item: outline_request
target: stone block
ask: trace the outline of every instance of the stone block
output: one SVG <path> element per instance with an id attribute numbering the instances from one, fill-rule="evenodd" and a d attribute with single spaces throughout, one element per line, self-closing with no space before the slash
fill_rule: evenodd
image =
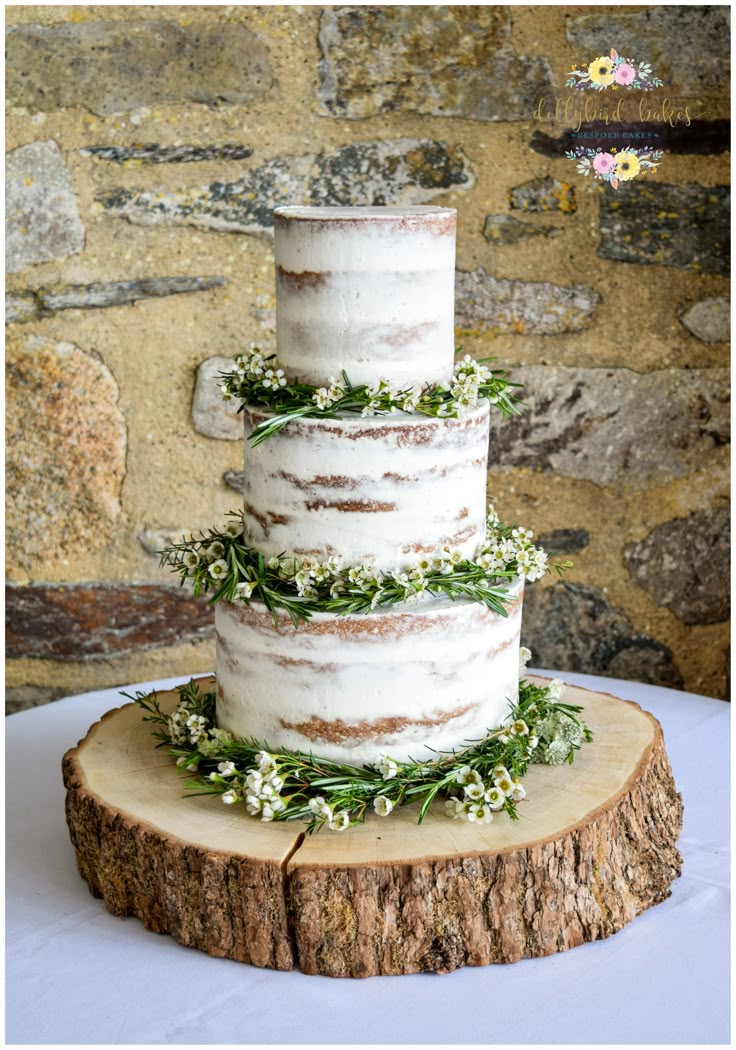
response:
<path id="1" fill-rule="evenodd" d="M 220 388 L 221 378 L 220 373 L 233 371 L 233 362 L 231 358 L 223 357 L 212 357 L 203 361 L 198 367 L 192 406 L 192 419 L 195 430 L 206 437 L 243 442 L 244 436 L 243 414 L 239 412 L 240 402 L 236 399 L 225 401 L 222 396 Z"/>
<path id="2" fill-rule="evenodd" d="M 638 62 L 649 61 L 655 74 L 668 83 L 670 95 L 688 97 L 716 94 L 728 96 L 730 67 L 730 20 L 728 6 L 694 5 L 650 5 L 641 11 L 627 12 L 620 7 L 567 19 L 565 28 L 568 41 L 576 50 L 577 59 L 581 62 L 594 60 L 597 56 L 607 54 L 613 48 Z"/>
<path id="3" fill-rule="evenodd" d="M 730 192 L 725 186 L 705 187 L 695 184 L 680 185 L 631 183 L 612 193 L 607 192 L 600 195 L 600 236 L 598 254 L 601 258 L 644 264 L 659 264 L 696 272 L 705 272 L 727 275 L 730 271 Z"/>
<path id="4" fill-rule="evenodd" d="M 189 145 L 175 146 L 152 143 L 151 144 L 127 146 L 90 146 L 79 151 L 83 156 L 93 156 L 99 159 L 120 164 L 133 164 L 188 163 L 214 160 L 221 161 L 231 161 L 245 159 L 253 154 L 253 148 L 233 144 L 203 146 Z"/>
<path id="5" fill-rule="evenodd" d="M 556 211 L 566 214 L 574 213 L 577 209 L 576 197 L 574 188 L 569 184 L 550 177 L 540 177 L 529 181 L 511 189 L 509 193 L 509 201 L 512 209 L 528 212 L 545 212 Z"/>
<path id="6" fill-rule="evenodd" d="M 33 264 L 64 259 L 82 251 L 85 243 L 85 230 L 80 218 L 71 178 L 58 145 L 53 141 L 40 141 L 16 148 L 6 155 L 6 270 L 11 273 L 18 272 Z"/>
<path id="7" fill-rule="evenodd" d="M 533 666 L 574 671 L 642 682 L 674 688 L 682 688 L 683 681 L 670 649 L 655 639 L 636 630 L 626 616 L 614 607 L 601 589 L 591 585 L 564 581 L 545 588 L 537 586 L 527 588 L 524 597 L 524 614 L 522 628 L 522 644 L 531 649 Z"/>
<path id="8" fill-rule="evenodd" d="M 145 527 L 138 534 L 138 539 L 142 547 L 148 554 L 159 555 L 164 548 L 182 542 L 187 542 L 191 534 L 191 529 L 173 526 L 168 528 L 157 528 Z"/>
<path id="9" fill-rule="evenodd" d="M 514 216 L 503 215 L 487 215 L 482 234 L 489 243 L 503 246 L 515 244 L 522 241 L 537 237 L 551 237 L 559 235 L 563 232 L 562 228 L 557 226 L 540 225 L 524 222 L 513 217 Z"/>
<path id="10" fill-rule="evenodd" d="M 554 85 L 547 58 L 520 56 L 511 47 L 511 9 L 498 5 L 444 6 L 391 6 L 351 6 L 322 8 L 318 41 L 321 49 L 319 99 L 322 113 L 336 118 L 361 119 L 384 113 L 404 112 L 487 121 L 528 119 L 540 95 L 548 94 Z"/>
<path id="11" fill-rule="evenodd" d="M 601 297 L 594 289 L 579 284 L 565 288 L 549 282 L 532 282 L 494 278 L 481 267 L 471 272 L 457 271 L 455 288 L 457 328 L 464 331 L 492 332 L 502 334 L 555 335 L 582 330 L 590 324 L 593 312 Z"/>
<path id="12" fill-rule="evenodd" d="M 73 691 L 62 687 L 46 687 L 26 684 L 25 685 L 8 688 L 5 694 L 5 714 L 9 715 L 24 710 L 44 705 L 67 695 L 72 695 Z"/>
<path id="13" fill-rule="evenodd" d="M 643 374 L 626 369 L 531 367 L 512 370 L 512 379 L 524 385 L 519 394 L 529 408 L 522 415 L 500 423 L 492 417 L 489 467 L 505 469 L 524 467 L 605 485 L 625 484 L 639 490 L 703 469 L 718 447 L 729 443 L 729 378 L 727 369 L 671 369 Z"/>
<path id="14" fill-rule="evenodd" d="M 468 161 L 459 148 L 431 140 L 398 139 L 384 141 L 355 143 L 324 153 L 274 159 L 265 163 L 234 182 L 218 182 L 184 191 L 160 191 L 140 192 L 120 187 L 97 198 L 108 213 L 140 225 L 188 225 L 210 230 L 273 234 L 273 209 L 290 204 L 323 205 L 409 205 L 426 203 L 449 189 L 470 189 L 475 181 Z"/>
<path id="15" fill-rule="evenodd" d="M 694 512 L 685 518 L 675 519 L 658 526 L 643 540 L 626 545 L 624 552 L 625 560 L 632 578 L 651 595 L 656 604 L 670 609 L 683 623 L 690 625 L 712 624 L 727 621 L 730 611 L 729 579 L 730 575 L 730 513 L 728 507 L 720 506 Z"/>
<path id="16" fill-rule="evenodd" d="M 723 297 L 714 297 L 697 302 L 678 318 L 684 327 L 704 343 L 714 343 L 727 342 L 730 337 L 730 303 Z"/>
<path id="17" fill-rule="evenodd" d="M 30 658 L 65 661 L 104 660 L 108 658 L 212 637 L 214 633 L 214 611 L 211 605 L 178 586 L 80 582 L 64 584 L 35 583 L 26 585 L 6 584 L 6 638 L 8 658 Z"/>
<path id="18" fill-rule="evenodd" d="M 7 362 L 6 425 L 7 454 L 6 469 L 6 534 L 8 564 L 26 569 L 73 554 L 84 554 L 105 547 L 121 514 L 121 486 L 125 473 L 126 425 L 118 403 L 118 386 L 104 362 L 69 342 L 55 343 L 37 337 L 9 346 Z"/>
<path id="19" fill-rule="evenodd" d="M 49 25 L 26 24 L 11 28 L 6 32 L 6 96 L 11 105 L 36 113 L 81 106 L 102 117 L 128 112 L 142 107 L 191 102 L 213 106 L 248 103 L 268 90 L 273 80 L 264 43 L 246 27 L 222 19 L 214 24 L 181 24 L 173 20 L 59 22 Z"/>
<path id="20" fill-rule="evenodd" d="M 244 490 L 244 471 L 239 471 L 231 470 L 224 472 L 222 479 L 225 485 L 242 495 Z"/>
<path id="21" fill-rule="evenodd" d="M 553 530 L 536 538 L 534 542 L 544 548 L 550 556 L 557 556 L 577 554 L 589 544 L 590 536 L 586 529 L 562 528 Z"/>
<path id="22" fill-rule="evenodd" d="M 6 323 L 33 321 L 67 309 L 92 309 L 126 305 L 147 299 L 205 290 L 227 284 L 226 277 L 165 277 L 113 282 L 98 282 L 87 285 L 58 285 L 6 294 Z"/>

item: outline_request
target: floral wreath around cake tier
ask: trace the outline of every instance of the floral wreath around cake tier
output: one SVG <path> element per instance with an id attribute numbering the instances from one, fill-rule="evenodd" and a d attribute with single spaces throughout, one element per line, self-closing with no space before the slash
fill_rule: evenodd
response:
<path id="1" fill-rule="evenodd" d="M 533 581 L 550 571 L 545 550 L 531 545 L 532 532 L 517 526 L 503 526 L 491 505 L 487 518 L 486 537 L 472 560 L 447 546 L 426 555 L 411 563 L 392 570 L 379 570 L 369 563 L 347 565 L 335 555 L 323 561 L 291 553 L 268 557 L 243 542 L 243 514 L 232 512 L 233 521 L 223 528 L 167 547 L 161 553 L 161 566 L 169 566 L 180 575 L 182 585 L 189 580 L 196 597 L 211 593 L 210 603 L 260 601 L 268 608 L 278 626 L 278 609 L 283 609 L 295 625 L 317 612 L 342 614 L 369 613 L 375 608 L 419 601 L 423 597 L 445 596 L 453 600 L 467 598 L 481 603 L 501 616 L 507 616 L 507 605 L 516 600 L 507 587 L 515 577 Z M 553 565 L 560 574 L 573 564 L 567 561 Z"/>
<path id="2" fill-rule="evenodd" d="M 365 417 L 399 411 L 441 418 L 461 418 L 485 398 L 498 407 L 504 417 L 520 413 L 522 404 L 511 391 L 521 384 L 510 383 L 503 370 L 493 370 L 467 355 L 455 365 L 450 387 L 428 383 L 420 390 L 411 387 L 399 388 L 383 377 L 372 385 L 352 385 L 346 373 L 342 371 L 342 382 L 330 375 L 325 387 L 289 380 L 274 354 L 266 357 L 256 344 L 251 344 L 247 355 L 235 355 L 233 372 L 221 373 L 221 392 L 224 400 L 239 399 L 242 405 L 264 406 L 279 413 L 259 425 L 249 439 L 254 447 L 284 427 L 292 420 L 304 417 L 335 419 L 343 412 L 358 413 Z"/>
<path id="3" fill-rule="evenodd" d="M 219 795 L 226 805 L 244 802 L 249 815 L 264 821 L 305 820 L 309 833 L 326 827 L 337 832 L 363 822 L 370 811 L 384 818 L 401 805 L 420 804 L 418 819 L 420 824 L 436 797 L 444 798 L 447 816 L 481 825 L 491 823 L 494 812 L 504 810 L 511 819 L 518 819 L 517 804 L 527 795 L 521 781 L 530 763 L 571 764 L 582 743 L 592 741 L 591 729 L 578 717 L 581 707 L 562 703 L 563 682 L 554 680 L 545 688 L 522 678 L 530 650 L 520 650 L 520 680 L 518 704 L 511 706 L 508 723 L 490 732 L 483 740 L 469 742 L 462 749 L 438 753 L 435 760 L 399 763 L 387 755 L 373 765 L 355 766 L 322 759 L 310 753 L 284 750 L 271 751 L 266 743 L 236 737 L 215 725 L 216 690 L 201 691 L 195 679 L 178 688 L 180 700 L 171 716 L 162 711 L 156 694 L 122 694 L 137 703 L 156 727 L 153 735 L 175 761 L 180 774 L 186 776 L 190 795 Z"/>

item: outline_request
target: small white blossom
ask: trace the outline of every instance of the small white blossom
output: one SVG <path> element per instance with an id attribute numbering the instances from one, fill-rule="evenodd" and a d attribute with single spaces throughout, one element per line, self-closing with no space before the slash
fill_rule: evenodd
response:
<path id="1" fill-rule="evenodd" d="M 246 785 L 254 794 L 258 794 L 263 789 L 263 776 L 258 770 L 250 770 L 246 777 Z"/>
<path id="2" fill-rule="evenodd" d="M 348 827 L 350 823 L 350 814 L 346 811 L 341 811 L 334 814 L 329 822 L 329 826 L 331 830 L 342 831 Z"/>
<path id="3" fill-rule="evenodd" d="M 284 785 L 284 779 L 275 772 L 270 772 L 267 777 L 264 787 L 267 785 L 271 790 L 277 794 L 281 791 Z"/>
<path id="4" fill-rule="evenodd" d="M 384 780 L 388 780 L 394 778 L 398 772 L 398 766 L 397 762 L 387 756 L 383 756 L 376 764 L 379 772 Z"/>
<path id="5" fill-rule="evenodd" d="M 206 557 L 210 560 L 220 559 L 225 552 L 225 548 L 221 541 L 215 541 L 206 548 Z"/>
<path id="6" fill-rule="evenodd" d="M 510 730 L 511 736 L 524 736 L 529 735 L 529 728 L 527 724 L 522 718 L 512 723 Z"/>
<path id="7" fill-rule="evenodd" d="M 262 381 L 262 386 L 267 389 L 271 389 L 276 390 L 287 385 L 287 380 L 284 371 L 280 368 L 267 368 L 264 373 L 264 377 Z"/>
<path id="8" fill-rule="evenodd" d="M 315 816 L 325 819 L 329 824 L 333 817 L 333 811 L 331 807 L 321 795 L 309 801 L 308 807 Z"/>
<path id="9" fill-rule="evenodd" d="M 224 804 L 230 805 L 238 801 L 238 797 L 237 793 L 233 790 L 227 790 L 221 797 Z"/>
<path id="10" fill-rule="evenodd" d="M 263 807 L 261 811 L 261 820 L 264 822 L 269 822 L 273 820 L 276 814 L 280 812 L 285 808 L 285 803 L 280 799 L 274 798 L 263 803 Z"/>
<path id="11" fill-rule="evenodd" d="M 200 562 L 200 556 L 195 550 L 186 550 L 182 557 L 182 562 L 187 568 L 194 569 Z"/>
<path id="12" fill-rule="evenodd" d="M 232 538 L 236 538 L 240 537 L 243 531 L 243 525 L 242 521 L 230 521 L 225 527 L 224 532 Z"/>
<path id="13" fill-rule="evenodd" d="M 511 795 L 515 787 L 513 780 L 507 776 L 501 776 L 494 778 L 493 784 L 507 796 Z"/>
<path id="14" fill-rule="evenodd" d="M 504 794 L 499 788 L 494 785 L 486 791 L 484 798 L 492 810 L 496 811 L 503 808 L 506 796 Z"/>
<path id="15" fill-rule="evenodd" d="M 333 401 L 337 401 L 345 394 L 345 390 L 339 382 L 333 376 L 329 376 L 327 381 L 329 385 L 328 390 L 328 395 Z"/>
<path id="16" fill-rule="evenodd" d="M 380 816 L 385 817 L 389 815 L 393 808 L 393 801 L 384 795 L 379 795 L 374 800 L 373 806 L 376 813 Z"/>
<path id="17" fill-rule="evenodd" d="M 553 679 L 547 687 L 548 693 L 548 699 L 553 702 L 560 701 L 564 693 L 565 685 L 563 681 L 559 679 Z"/>
<path id="18" fill-rule="evenodd" d="M 255 756 L 259 772 L 265 776 L 276 771 L 277 765 L 273 756 L 265 751 L 260 751 Z"/>
<path id="19" fill-rule="evenodd" d="M 191 714 L 186 721 L 186 725 L 189 732 L 190 739 L 193 744 L 196 744 L 200 737 L 206 733 L 207 724 L 207 720 L 202 716 Z"/>
<path id="20" fill-rule="evenodd" d="M 333 401 L 327 388 L 322 387 L 318 389 L 313 395 L 313 400 L 318 408 L 323 410 L 328 408 L 332 405 Z"/>
<path id="21" fill-rule="evenodd" d="M 474 783 L 482 783 L 482 779 L 477 771 L 473 770 L 468 764 L 460 768 L 455 775 L 455 779 L 458 784 L 464 785 Z"/>
<path id="22" fill-rule="evenodd" d="M 521 783 L 515 783 L 515 784 L 510 797 L 515 803 L 524 799 L 526 795 L 525 789 Z"/>
<path id="23" fill-rule="evenodd" d="M 485 788 L 482 782 L 472 782 L 466 784 L 464 787 L 464 797 L 470 800 L 477 801 L 483 799 L 485 792 Z"/>
<path id="24" fill-rule="evenodd" d="M 490 808 L 487 804 L 480 802 L 474 803 L 466 803 L 465 810 L 466 818 L 470 823 L 488 824 L 494 819 Z"/>
<path id="25" fill-rule="evenodd" d="M 214 579 L 219 579 L 228 573 L 228 566 L 226 561 L 222 559 L 218 559 L 209 566 L 209 574 Z"/>
<path id="26" fill-rule="evenodd" d="M 233 776 L 236 772 L 236 768 L 232 760 L 218 763 L 218 771 L 222 777 L 228 777 Z"/>
<path id="27" fill-rule="evenodd" d="M 238 599 L 246 600 L 250 598 L 256 585 L 255 582 L 249 581 L 244 581 L 237 584 L 235 590 L 235 598 Z"/>
<path id="28" fill-rule="evenodd" d="M 257 795 L 251 794 L 247 794 L 245 799 L 246 803 L 246 809 L 249 815 L 254 816 L 258 815 L 261 811 L 263 807 L 263 802 Z"/>
<path id="29" fill-rule="evenodd" d="M 532 655 L 531 651 L 522 645 L 519 650 L 519 673 L 520 677 L 525 674 L 527 665 L 531 659 Z"/>
<path id="30" fill-rule="evenodd" d="M 445 801 L 446 814 L 454 819 L 462 819 L 464 814 L 464 804 L 462 800 L 455 796 L 452 796 Z"/>

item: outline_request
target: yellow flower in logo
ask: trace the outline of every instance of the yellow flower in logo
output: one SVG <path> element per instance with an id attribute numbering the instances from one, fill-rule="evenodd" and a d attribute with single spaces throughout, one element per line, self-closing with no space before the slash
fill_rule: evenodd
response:
<path id="1" fill-rule="evenodd" d="M 610 57 L 601 56 L 593 61 L 588 67 L 588 74 L 592 83 L 606 87 L 614 83 L 614 79 L 613 71 L 614 65 L 613 61 Z"/>
<path id="2" fill-rule="evenodd" d="M 618 180 L 627 181 L 634 178 L 640 171 L 640 163 L 636 153 L 629 151 L 622 151 L 616 158 L 615 175 Z"/>

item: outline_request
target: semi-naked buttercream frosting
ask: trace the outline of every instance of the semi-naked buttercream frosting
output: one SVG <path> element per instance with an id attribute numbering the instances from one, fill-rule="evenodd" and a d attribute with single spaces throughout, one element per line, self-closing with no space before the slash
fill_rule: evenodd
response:
<path id="1" fill-rule="evenodd" d="M 221 603 L 216 606 L 218 722 L 238 735 L 253 736 L 269 745 L 304 751 L 337 761 L 362 765 L 388 754 L 397 761 L 426 760 L 435 751 L 452 749 L 467 741 L 480 739 L 504 719 L 508 697 L 515 697 L 518 689 L 518 642 L 523 584 L 517 579 L 510 589 L 514 599 L 505 619 L 477 602 L 439 598 L 350 617 L 319 613 L 298 628 L 284 620 L 277 629 L 264 606 Z"/>
<path id="2" fill-rule="evenodd" d="M 277 357 L 289 375 L 311 382 L 320 382 L 345 370 L 353 384 L 370 383 L 382 376 L 401 387 L 448 381 L 451 375 L 454 350 L 454 289 L 456 212 L 452 209 L 427 207 L 391 208 L 312 208 L 292 207 L 275 210 Z"/>
<path id="3" fill-rule="evenodd" d="M 286 551 L 321 559 L 341 555 L 348 564 L 371 561 L 380 569 L 392 569 L 448 545 L 471 558 L 485 537 L 489 405 L 486 401 L 463 418 L 445 420 L 399 414 L 370 418 L 353 417 L 334 420 L 298 419 L 253 449 L 247 439 L 267 415 L 259 410 L 245 408 L 246 447 L 244 481 L 244 517 L 246 541 L 271 557 Z"/>
<path id="4" fill-rule="evenodd" d="M 218 725 L 276 748 L 298 749 L 346 763 L 376 762 L 381 756 L 422 760 L 480 737 L 506 719 L 518 692 L 518 657 L 523 585 L 511 580 L 508 618 L 476 602 L 425 596 L 416 602 L 349 616 L 322 612 L 295 628 L 283 612 L 278 625 L 261 603 L 221 603 L 216 606 Z M 445 548 L 471 558 L 484 542 L 489 405 L 485 401 L 459 418 L 435 418 L 413 413 L 294 420 L 254 448 L 248 438 L 269 413 L 245 406 L 244 522 L 246 543 L 269 557 L 288 554 L 320 560 L 338 556 L 347 564 L 371 563 L 378 571 L 402 570 Z M 293 377 L 320 384 L 345 370 L 353 384 L 377 382 L 379 378 L 421 389 L 425 383 L 448 381 L 453 365 L 455 210 L 439 208 L 300 208 L 279 208 L 275 214 L 278 360 Z"/>

